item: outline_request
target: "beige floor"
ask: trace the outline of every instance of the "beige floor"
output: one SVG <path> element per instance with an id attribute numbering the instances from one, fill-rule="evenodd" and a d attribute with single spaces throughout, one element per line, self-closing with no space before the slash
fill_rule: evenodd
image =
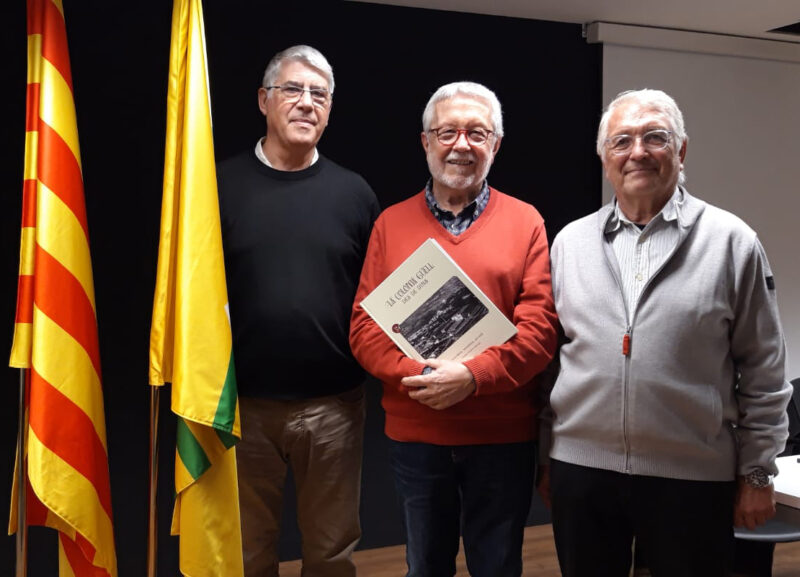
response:
<path id="1" fill-rule="evenodd" d="M 526 528 L 523 549 L 523 577 L 560 577 L 552 535 L 552 525 L 542 525 Z M 359 575 L 363 577 L 400 577 L 405 574 L 404 546 L 395 546 L 356 552 L 354 556 Z M 800 543 L 777 544 L 773 566 L 773 577 L 800 577 Z M 300 560 L 281 563 L 280 573 L 282 577 L 300 577 Z M 457 560 L 457 577 L 468 577 L 463 557 L 461 553 Z"/>

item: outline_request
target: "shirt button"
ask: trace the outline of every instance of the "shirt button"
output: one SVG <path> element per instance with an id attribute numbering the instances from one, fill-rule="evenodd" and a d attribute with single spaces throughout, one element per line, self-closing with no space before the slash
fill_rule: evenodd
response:
<path id="1" fill-rule="evenodd" d="M 643 280 L 643 276 L 642 273 L 637 273 L 635 277 L 637 281 L 641 281 Z"/>

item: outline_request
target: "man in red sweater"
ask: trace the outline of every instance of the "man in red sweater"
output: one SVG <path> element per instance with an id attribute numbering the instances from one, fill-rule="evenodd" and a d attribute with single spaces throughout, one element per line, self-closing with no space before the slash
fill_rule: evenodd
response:
<path id="1" fill-rule="evenodd" d="M 430 99 L 423 114 L 422 144 L 432 177 L 420 193 L 383 211 L 372 231 L 353 311 L 350 340 L 353 353 L 365 369 L 383 382 L 386 433 L 392 442 L 392 463 L 402 507 L 407 543 L 408 577 L 443 577 L 455 575 L 455 560 L 461 535 L 470 574 L 474 577 L 518 577 L 522 571 L 521 550 L 523 531 L 531 500 L 535 463 L 535 378 L 551 360 L 556 346 L 556 319 L 551 291 L 547 237 L 542 217 L 532 206 L 489 187 L 486 178 L 503 136 L 501 105 L 493 92 L 480 84 L 461 82 L 442 86 Z M 503 345 L 491 347 L 464 362 L 430 359 L 422 363 L 405 356 L 358 304 L 427 238 L 434 238 L 517 328 L 518 333 Z"/>

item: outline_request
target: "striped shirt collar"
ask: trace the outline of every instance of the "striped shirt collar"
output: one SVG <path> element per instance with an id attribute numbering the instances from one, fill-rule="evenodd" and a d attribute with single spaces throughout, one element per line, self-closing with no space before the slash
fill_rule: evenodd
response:
<path id="1" fill-rule="evenodd" d="M 659 218 L 665 222 L 676 221 L 678 220 L 680 206 L 683 201 L 683 193 L 680 187 L 676 187 L 674 193 L 661 210 L 650 222 L 655 222 Z M 635 226 L 638 225 L 625 216 L 619 207 L 616 197 L 613 200 L 613 211 L 606 224 L 605 233 L 610 233 L 619 229 L 623 224 Z"/>

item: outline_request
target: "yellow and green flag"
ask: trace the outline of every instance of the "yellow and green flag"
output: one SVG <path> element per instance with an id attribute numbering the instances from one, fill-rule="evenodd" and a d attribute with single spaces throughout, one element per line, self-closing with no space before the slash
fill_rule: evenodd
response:
<path id="1" fill-rule="evenodd" d="M 172 383 L 172 409 L 178 417 L 176 461 L 176 499 L 171 532 L 180 536 L 180 571 L 187 577 L 243 576 L 235 443 L 241 436 L 233 358 L 218 203 L 202 7 L 200 0 L 174 0 L 169 75 L 165 163 L 158 265 L 150 342 L 150 384 L 156 386 Z"/>

